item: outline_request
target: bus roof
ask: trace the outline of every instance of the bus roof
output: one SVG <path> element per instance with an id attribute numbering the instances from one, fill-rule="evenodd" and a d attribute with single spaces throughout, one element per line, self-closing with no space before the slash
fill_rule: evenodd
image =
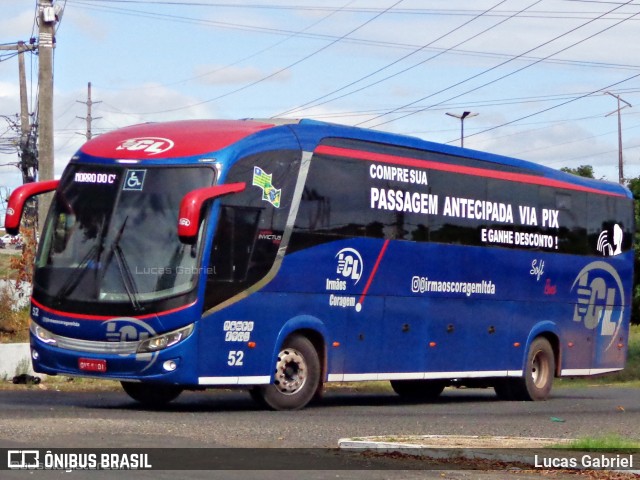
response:
<path id="1" fill-rule="evenodd" d="M 277 122 L 268 123 L 264 121 L 210 120 L 187 120 L 167 122 L 138 124 L 112 131 L 101 135 L 87 142 L 81 147 L 80 152 L 97 157 L 140 160 L 149 159 L 164 159 L 200 155 L 220 150 L 254 133 L 277 126 Z"/>
<path id="2" fill-rule="evenodd" d="M 78 152 L 95 157 L 138 161 L 174 159 L 204 155 L 219 151 L 253 135 L 283 125 L 288 125 L 295 134 L 303 150 L 313 151 L 324 138 L 348 138 L 412 148 L 479 160 L 484 162 L 526 169 L 535 174 L 619 195 L 630 197 L 630 191 L 615 183 L 598 181 L 572 175 L 529 161 L 427 141 L 420 138 L 306 119 L 302 120 L 286 119 L 248 119 L 244 120 L 190 120 L 139 124 L 112 131 L 101 135 L 84 144 Z"/>
<path id="3" fill-rule="evenodd" d="M 333 137 L 351 138 L 384 144 L 388 144 L 477 160 L 488 163 L 524 169 L 535 175 L 576 185 L 605 193 L 632 198 L 631 192 L 625 187 L 617 183 L 582 177 L 568 173 L 530 161 L 444 144 L 432 142 L 416 137 L 327 123 L 313 120 L 306 119 L 300 121 L 298 126 L 292 127 L 299 136 L 304 150 L 305 146 L 305 136 L 310 139 L 308 148 L 313 150 L 322 138 Z"/>

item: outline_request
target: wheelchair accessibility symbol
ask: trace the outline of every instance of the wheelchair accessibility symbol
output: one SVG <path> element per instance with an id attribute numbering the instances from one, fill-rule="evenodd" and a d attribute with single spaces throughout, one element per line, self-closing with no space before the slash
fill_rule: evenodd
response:
<path id="1" fill-rule="evenodd" d="M 138 191 L 142 191 L 146 172 L 146 170 L 128 170 L 125 178 L 123 186 L 123 190 Z"/>

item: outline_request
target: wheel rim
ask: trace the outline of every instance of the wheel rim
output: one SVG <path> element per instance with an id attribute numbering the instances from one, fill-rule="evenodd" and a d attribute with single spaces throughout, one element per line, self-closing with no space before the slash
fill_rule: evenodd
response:
<path id="1" fill-rule="evenodd" d="M 547 358 L 544 352 L 540 350 L 541 351 L 536 352 L 532 359 L 531 368 L 531 374 L 533 382 L 538 388 L 543 387 L 548 382 L 549 371 Z"/>
<path id="2" fill-rule="evenodd" d="M 274 383 L 277 389 L 282 393 L 288 395 L 296 394 L 305 384 L 307 377 L 307 366 L 303 356 L 296 349 L 285 349 L 279 354 L 276 366 L 275 379 Z"/>

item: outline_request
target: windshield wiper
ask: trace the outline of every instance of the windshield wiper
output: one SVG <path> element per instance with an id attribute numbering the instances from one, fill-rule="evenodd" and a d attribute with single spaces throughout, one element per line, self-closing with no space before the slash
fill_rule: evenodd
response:
<path id="1" fill-rule="evenodd" d="M 102 222 L 100 228 L 99 242 L 91 247 L 79 263 L 73 269 L 72 274 L 69 275 L 63 285 L 58 291 L 54 297 L 55 304 L 59 306 L 77 287 L 88 270 L 88 266 L 93 260 L 98 265 L 103 246 L 104 236 L 106 224 L 106 219 L 102 217 Z"/>
<path id="2" fill-rule="evenodd" d="M 77 266 L 73 269 L 73 273 L 67 277 L 67 279 L 63 285 L 55 295 L 55 304 L 60 305 L 64 299 L 74 291 L 80 283 L 85 274 L 88 270 L 87 267 L 91 261 L 96 260 L 99 253 L 99 249 L 97 245 L 93 245 Z M 77 275 L 74 273 L 79 272 Z"/>
<path id="3" fill-rule="evenodd" d="M 135 311 L 141 311 L 145 308 L 139 303 L 138 296 L 139 293 L 135 281 L 125 255 L 119 244 L 120 240 L 125 229 L 128 218 L 128 215 L 124 220 L 109 250 L 105 264 L 105 274 L 114 254 L 115 255 L 124 288 Z"/>
<path id="4" fill-rule="evenodd" d="M 141 311 L 144 309 L 138 300 L 138 290 L 133 276 L 123 251 L 118 244 L 115 249 L 116 256 L 125 289 L 132 305 L 136 311 Z"/>

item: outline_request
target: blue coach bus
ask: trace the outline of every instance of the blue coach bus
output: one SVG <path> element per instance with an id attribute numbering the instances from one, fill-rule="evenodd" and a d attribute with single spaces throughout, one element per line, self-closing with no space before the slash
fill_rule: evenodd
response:
<path id="1" fill-rule="evenodd" d="M 31 309 L 31 354 L 35 372 L 119 380 L 132 399 L 149 404 L 169 403 L 185 389 L 245 387 L 257 401 L 272 409 L 300 409 L 320 393 L 325 382 L 388 380 L 400 396 L 421 399 L 436 398 L 447 385 L 491 386 L 502 399 L 544 400 L 549 394 L 554 377 L 592 375 L 623 369 L 628 345 L 633 262 L 634 205 L 629 191 L 620 185 L 580 178 L 528 162 L 386 133 L 310 121 L 202 121 L 139 124 L 102 135 L 81 146 L 59 180 L 23 185 L 12 194 L 6 218 L 6 230 L 17 233 L 25 200 L 35 195 L 55 190 L 36 258 Z"/>

